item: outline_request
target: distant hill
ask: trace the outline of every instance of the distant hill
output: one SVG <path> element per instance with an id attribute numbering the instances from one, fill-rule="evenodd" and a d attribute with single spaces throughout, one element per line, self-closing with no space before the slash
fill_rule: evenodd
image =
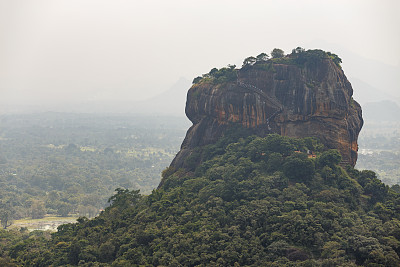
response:
<path id="1" fill-rule="evenodd" d="M 132 113 L 143 114 L 158 114 L 180 116 L 185 116 L 185 108 L 186 98 L 187 92 L 191 85 L 191 81 L 190 81 L 185 78 L 180 78 L 171 88 L 164 92 L 156 96 L 146 100 L 132 103 L 129 108 L 128 111 Z"/>
<path id="2" fill-rule="evenodd" d="M 99 113 L 103 114 L 118 113 L 127 113 L 146 116 L 160 115 L 185 117 L 185 104 L 187 92 L 191 85 L 191 81 L 182 77 L 168 89 L 161 93 L 155 96 L 145 100 L 136 101 L 128 100 L 97 100 L 85 101 L 81 103 L 66 104 L 60 105 L 53 105 L 49 104 L 41 106 L 37 105 L 25 106 L 27 105 L 14 105 L 0 104 L 0 114 L 38 113 L 52 111 L 66 113 Z"/>
<path id="3" fill-rule="evenodd" d="M 351 82 L 354 93 L 353 98 L 359 103 L 360 103 L 364 111 L 365 104 L 370 102 L 374 102 L 388 100 L 395 100 L 395 97 L 369 84 L 364 81 L 354 77 L 353 78 L 349 78 Z"/>
<path id="4" fill-rule="evenodd" d="M 91 113 L 128 113 L 140 115 L 164 115 L 185 117 L 185 111 L 184 113 L 186 95 L 189 88 L 190 88 L 191 82 L 185 78 L 180 78 L 177 82 L 168 89 L 160 94 L 148 99 L 139 101 L 96 101 L 70 107 L 68 111 L 84 113 L 88 112 Z"/>
<path id="5" fill-rule="evenodd" d="M 363 118 L 364 116 L 366 122 L 373 121 L 378 122 L 389 121 L 396 122 L 400 122 L 400 107 L 395 102 L 387 100 L 382 101 L 366 103 L 363 107 Z"/>

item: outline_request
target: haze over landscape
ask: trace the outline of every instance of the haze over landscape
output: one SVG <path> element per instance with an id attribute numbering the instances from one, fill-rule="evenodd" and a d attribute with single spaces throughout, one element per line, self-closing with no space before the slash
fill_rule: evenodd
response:
<path id="1" fill-rule="evenodd" d="M 168 113 L 183 116 L 186 94 L 193 78 L 207 72 L 213 67 L 222 67 L 232 63 L 241 66 L 243 58 L 263 52 L 269 53 L 274 47 L 282 48 L 286 53 L 299 46 L 309 49 L 318 48 L 338 54 L 343 59 L 343 68 L 355 90 L 355 99 L 362 103 L 384 100 L 400 102 L 400 49 L 399 20 L 400 3 L 394 0 L 374 1 L 244 1 L 114 1 L 96 0 L 80 1 L 18 0 L 12 1 L 0 0 L 0 113 L 40 112 L 45 111 L 94 112 Z M 173 110 L 165 110 L 157 104 L 152 110 L 143 108 L 162 94 L 171 96 Z"/>
<path id="2" fill-rule="evenodd" d="M 127 0 L 0 0 L 0 266 L 336 266 L 400 266 L 400 2 L 396 0 L 300 0 L 259 0 L 149 1 Z"/>

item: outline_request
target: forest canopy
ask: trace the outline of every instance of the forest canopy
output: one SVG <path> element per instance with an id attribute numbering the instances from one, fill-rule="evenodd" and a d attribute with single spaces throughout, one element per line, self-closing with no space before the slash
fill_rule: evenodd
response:
<path id="1" fill-rule="evenodd" d="M 8 260 L 23 265 L 84 265 L 98 264 L 118 266 L 152 265 L 193 266 L 203 265 L 224 266 L 340 266 L 372 265 L 398 266 L 400 249 L 400 195 L 377 179 L 375 173 L 339 166 L 340 154 L 335 150 L 326 150 L 315 138 L 296 139 L 275 135 L 269 135 L 263 138 L 254 136 L 234 138 L 230 136 L 223 137 L 215 144 L 207 146 L 200 152 L 204 160 L 192 173 L 181 170 L 167 170 L 163 172 L 164 184 L 147 196 L 141 196 L 138 191 L 119 189 L 110 200 L 111 204 L 102 214 L 91 220 L 81 217 L 76 224 L 67 224 L 60 227 L 50 240 L 28 238 L 10 246 Z"/>

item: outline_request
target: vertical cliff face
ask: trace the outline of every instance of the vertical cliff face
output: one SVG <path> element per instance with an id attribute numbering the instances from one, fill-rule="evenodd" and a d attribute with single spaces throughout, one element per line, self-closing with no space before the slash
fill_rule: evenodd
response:
<path id="1" fill-rule="evenodd" d="M 311 61 L 306 60 L 299 65 L 292 57 L 288 56 L 284 59 L 265 61 L 261 64 L 257 64 L 246 66 L 241 69 L 234 70 L 236 77 L 227 82 L 217 83 L 212 79 L 204 79 L 191 87 L 187 94 L 186 113 L 193 125 L 188 131 L 180 151 L 170 166 L 177 168 L 186 168 L 185 159 L 192 154 L 194 148 L 216 142 L 223 135 L 229 125 L 233 123 L 239 124 L 248 129 L 254 134 L 261 136 L 271 133 L 275 133 L 292 137 L 315 137 L 319 139 L 329 148 L 335 148 L 341 152 L 343 159 L 343 164 L 355 165 L 357 158 L 357 138 L 363 124 L 361 109 L 360 105 L 352 99 L 353 89 L 339 65 L 334 63 L 331 57 L 327 56 Z"/>

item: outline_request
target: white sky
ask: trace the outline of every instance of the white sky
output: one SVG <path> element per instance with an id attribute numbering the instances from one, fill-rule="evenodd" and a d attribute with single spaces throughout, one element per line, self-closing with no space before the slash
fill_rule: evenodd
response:
<path id="1" fill-rule="evenodd" d="M 319 48 L 329 51 L 330 47 L 313 47 L 307 46 L 321 41 L 334 46 L 340 46 L 363 57 L 377 60 L 389 65 L 400 65 L 400 0 L 324 0 L 281 0 L 277 1 L 259 0 L 99 0 L 0 0 L 0 104 L 60 105 L 97 100 L 138 100 L 147 98 L 166 90 L 181 77 L 190 79 L 207 72 L 213 67 L 222 67 L 228 64 L 240 64 L 245 57 L 271 51 L 275 46 L 289 52 L 297 46 L 308 48 Z M 342 57 L 345 64 L 347 59 Z"/>

